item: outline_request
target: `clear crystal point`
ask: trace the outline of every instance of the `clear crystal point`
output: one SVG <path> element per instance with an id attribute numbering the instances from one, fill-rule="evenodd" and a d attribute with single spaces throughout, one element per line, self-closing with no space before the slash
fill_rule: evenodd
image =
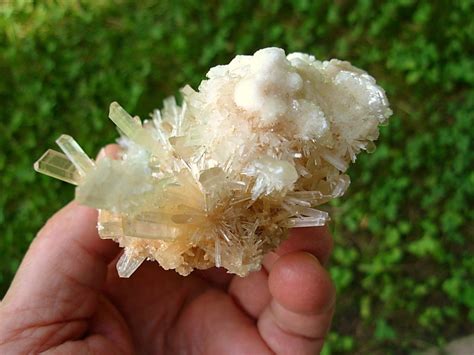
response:
<path id="1" fill-rule="evenodd" d="M 133 139 L 138 132 L 142 129 L 142 125 L 138 117 L 133 117 L 129 114 L 116 102 L 112 102 L 110 106 L 109 113 L 109 117 L 122 132 L 129 138 Z"/>
<path id="2" fill-rule="evenodd" d="M 61 153 L 51 149 L 48 149 L 34 164 L 34 169 L 38 172 L 75 185 L 79 184 L 81 177 L 75 165 L 69 160 L 67 156 Z"/>
<path id="3" fill-rule="evenodd" d="M 56 141 L 57 144 L 73 164 L 81 175 L 84 176 L 91 170 L 95 167 L 94 163 L 87 155 L 80 146 L 71 136 L 63 134 Z"/>
<path id="4" fill-rule="evenodd" d="M 121 106 L 116 101 L 110 104 L 109 117 L 115 124 L 123 134 L 136 143 L 144 147 L 149 152 L 158 156 L 163 156 L 164 149 L 162 145 L 157 143 L 150 129 L 145 129 L 141 122 L 140 118 L 137 116 L 132 116 Z"/>
<path id="5" fill-rule="evenodd" d="M 123 278 L 129 278 L 138 268 L 142 264 L 146 258 L 145 257 L 133 255 L 127 248 L 117 262 L 116 266 L 119 276 Z"/>

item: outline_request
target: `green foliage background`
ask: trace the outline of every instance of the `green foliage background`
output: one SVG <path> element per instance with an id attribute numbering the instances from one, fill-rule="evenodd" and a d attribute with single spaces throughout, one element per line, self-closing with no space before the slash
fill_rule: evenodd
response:
<path id="1" fill-rule="evenodd" d="M 474 331 L 474 245 L 473 236 L 474 156 L 472 143 L 474 132 L 474 1 L 430 1 L 426 0 L 362 1 L 199 1 L 148 0 L 92 1 L 0 1 L 0 296 L 4 293 L 30 241 L 48 217 L 74 196 L 72 187 L 33 172 L 32 164 L 62 132 L 74 136 L 92 157 L 104 145 L 114 140 L 117 134 L 107 116 L 108 103 L 116 99 L 130 112 L 146 117 L 167 96 L 175 94 L 187 82 L 196 88 L 210 66 L 226 63 L 237 53 L 251 53 L 264 46 L 280 46 L 287 50 L 313 53 L 318 59 L 341 58 L 369 71 L 387 91 L 395 113 L 389 125 L 382 128 L 378 148 L 372 155 L 362 155 L 350 171 L 353 183 L 348 194 L 331 205 L 336 246 L 330 270 L 337 285 L 339 295 L 336 317 L 324 353 L 405 353 L 419 350 Z"/>

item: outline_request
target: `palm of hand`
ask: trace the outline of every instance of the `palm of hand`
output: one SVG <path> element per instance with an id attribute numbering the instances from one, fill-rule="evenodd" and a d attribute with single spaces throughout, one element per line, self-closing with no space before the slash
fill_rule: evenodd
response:
<path id="1" fill-rule="evenodd" d="M 264 354 L 271 353 L 312 354 L 320 350 L 332 317 L 334 302 L 334 290 L 327 274 L 314 256 L 324 262 L 328 257 L 331 246 L 331 238 L 324 229 L 306 229 L 295 232 L 276 252 L 266 256 L 263 269 L 244 278 L 225 274 L 222 270 L 212 269 L 183 278 L 172 271 L 164 271 L 155 263 L 147 262 L 129 279 L 118 279 L 113 263 L 119 251 L 113 242 L 99 240 L 95 230 L 95 211 L 71 203 L 50 220 L 31 246 L 8 293 L 0 306 L 0 353 L 21 352 L 81 353 L 210 354 Z"/>

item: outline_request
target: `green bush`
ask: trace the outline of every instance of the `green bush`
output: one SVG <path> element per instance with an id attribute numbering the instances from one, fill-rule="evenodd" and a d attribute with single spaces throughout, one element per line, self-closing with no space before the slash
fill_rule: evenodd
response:
<path id="1" fill-rule="evenodd" d="M 145 117 L 167 96 L 174 94 L 187 82 L 196 87 L 210 66 L 227 62 L 237 53 L 250 53 L 264 46 L 280 46 L 287 50 L 313 53 L 320 59 L 335 57 L 348 60 L 372 73 L 386 89 L 395 113 L 387 127 L 382 128 L 378 148 L 373 154 L 361 156 L 350 172 L 353 182 L 348 195 L 331 205 L 336 245 L 330 271 L 337 285 L 339 296 L 333 329 L 328 338 L 324 353 L 404 353 L 443 343 L 452 338 L 474 332 L 474 247 L 473 238 L 474 156 L 472 143 L 474 134 L 474 1 L 393 0 L 384 2 L 372 0 L 348 1 L 185 1 L 23 1 L 0 3 L 0 222 L 2 235 L 0 241 L 0 296 L 5 292 L 21 258 L 38 229 L 50 215 L 74 196 L 72 187 L 34 173 L 32 164 L 62 132 L 74 136 L 91 156 L 117 135 L 106 117 L 108 104 L 115 99 L 130 111 Z"/>

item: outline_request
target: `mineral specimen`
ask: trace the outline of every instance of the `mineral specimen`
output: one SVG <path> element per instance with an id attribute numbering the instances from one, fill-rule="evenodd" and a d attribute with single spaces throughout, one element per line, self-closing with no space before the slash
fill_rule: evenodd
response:
<path id="1" fill-rule="evenodd" d="M 350 161 L 354 161 L 361 150 L 371 151 L 378 136 L 378 126 L 386 121 L 391 114 L 385 93 L 367 73 L 340 60 L 318 61 L 312 56 L 300 53 L 288 54 L 278 48 L 268 48 L 257 51 L 253 56 L 239 55 L 228 64 L 211 68 L 197 92 L 188 86 L 182 88 L 183 102 L 180 107 L 173 98 L 165 99 L 163 110 L 155 110 L 148 121 L 132 117 L 117 103 L 111 103 L 109 116 L 122 133 L 119 142 L 122 149 L 120 157 L 115 160 L 106 157 L 93 162 L 70 136 L 63 135 L 56 141 L 64 154 L 49 149 L 35 164 L 35 170 L 76 185 L 76 201 L 99 209 L 98 230 L 101 238 L 115 240 L 125 249 L 116 266 L 120 276 L 129 277 L 145 259 L 156 260 L 165 269 L 174 269 L 182 275 L 187 275 L 195 268 L 224 267 L 230 272 L 243 276 L 259 268 L 264 254 L 278 246 L 286 237 L 289 227 L 323 226 L 328 219 L 328 213 L 313 208 L 343 194 L 349 185 L 349 178 L 345 173 Z"/>

